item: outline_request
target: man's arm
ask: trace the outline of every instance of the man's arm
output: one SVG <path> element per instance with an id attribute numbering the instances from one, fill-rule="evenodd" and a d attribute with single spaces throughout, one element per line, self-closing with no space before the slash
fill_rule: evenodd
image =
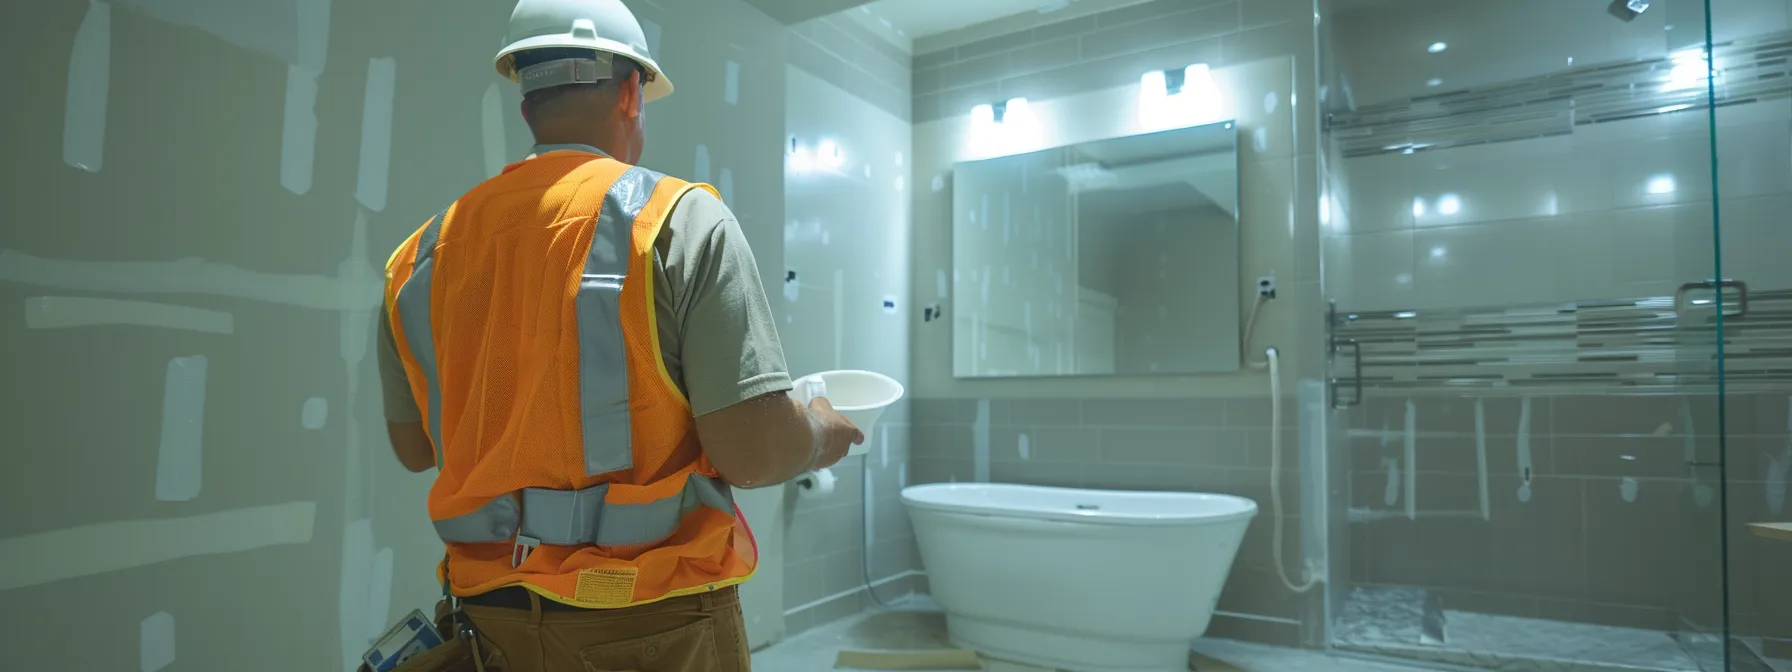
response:
<path id="1" fill-rule="evenodd" d="M 792 386 L 773 315 L 751 250 L 733 214 L 709 192 L 696 190 L 682 198 L 669 217 L 672 241 L 666 255 L 667 275 L 677 278 L 674 310 L 680 317 L 680 357 L 699 439 L 711 463 L 729 483 L 742 489 L 778 485 L 810 469 L 837 463 L 850 445 L 864 442 L 863 434 L 822 399 L 806 406 L 787 395 Z"/>
<path id="2" fill-rule="evenodd" d="M 388 313 L 381 307 L 377 320 L 379 327 L 377 354 L 389 440 L 401 465 L 413 472 L 422 472 L 436 466 L 434 448 L 423 426 L 421 413 L 416 403 L 398 352 Z"/>
<path id="3" fill-rule="evenodd" d="M 697 431 L 706 453 L 718 471 L 732 486 L 749 489 L 781 484 L 809 470 L 831 466 L 843 458 L 849 447 L 865 441 L 862 432 L 834 410 L 825 399 L 817 399 L 806 407 L 782 391 L 740 403 L 697 418 Z"/>

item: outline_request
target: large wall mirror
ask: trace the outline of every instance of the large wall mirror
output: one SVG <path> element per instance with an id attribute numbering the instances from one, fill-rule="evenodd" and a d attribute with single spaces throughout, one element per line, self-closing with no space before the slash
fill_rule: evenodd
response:
<path id="1" fill-rule="evenodd" d="M 1236 371 L 1239 367 L 1239 243 L 1236 133 L 1230 121 L 1210 125 L 1110 139 L 954 165 L 953 304 L 954 374 L 960 378 L 1179 374 Z"/>

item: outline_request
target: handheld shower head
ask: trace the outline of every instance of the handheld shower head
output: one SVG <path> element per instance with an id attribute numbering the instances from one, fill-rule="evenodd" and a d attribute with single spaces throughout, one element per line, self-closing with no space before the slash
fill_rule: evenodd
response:
<path id="1" fill-rule="evenodd" d="M 1631 21 L 1649 8 L 1651 0 L 1612 0 L 1607 9 L 1608 13 L 1621 20 L 1627 22 Z"/>

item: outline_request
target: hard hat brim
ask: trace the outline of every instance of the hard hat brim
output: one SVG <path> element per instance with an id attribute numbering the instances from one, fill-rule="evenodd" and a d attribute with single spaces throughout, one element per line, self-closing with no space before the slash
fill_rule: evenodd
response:
<path id="1" fill-rule="evenodd" d="M 607 39 L 575 39 L 556 34 L 527 38 L 506 46 L 495 58 L 495 68 L 500 75 L 514 83 L 520 83 L 520 79 L 511 57 L 518 52 L 544 48 L 572 48 L 591 49 L 625 57 L 635 61 L 654 74 L 653 80 L 644 87 L 644 102 L 653 102 L 671 95 L 674 90 L 673 83 L 656 61 L 640 54 L 622 44 Z"/>

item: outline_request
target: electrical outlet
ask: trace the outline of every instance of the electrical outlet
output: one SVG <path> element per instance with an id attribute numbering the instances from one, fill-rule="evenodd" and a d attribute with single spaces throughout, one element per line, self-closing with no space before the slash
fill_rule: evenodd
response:
<path id="1" fill-rule="evenodd" d="M 1276 296 L 1276 280 L 1274 276 L 1262 276 L 1257 279 L 1257 289 L 1260 296 L 1274 299 Z"/>

